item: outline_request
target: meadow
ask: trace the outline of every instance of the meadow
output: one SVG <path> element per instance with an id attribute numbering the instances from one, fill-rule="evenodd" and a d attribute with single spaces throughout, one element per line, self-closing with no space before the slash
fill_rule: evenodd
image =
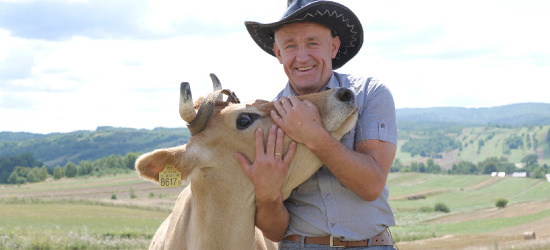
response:
<path id="1" fill-rule="evenodd" d="M 550 183 L 539 179 L 507 177 L 503 178 L 479 175 L 442 175 L 411 173 L 391 173 L 387 180 L 390 191 L 390 203 L 396 216 L 397 225 L 391 228 L 391 232 L 400 250 L 416 249 L 550 249 L 550 214 Z M 32 184 L 0 186 L 0 249 L 146 249 L 157 228 L 169 214 L 178 195 L 184 187 L 162 188 L 141 179 L 134 173 L 113 176 L 65 179 Z M 448 213 L 437 211 L 433 208 L 436 203 L 443 203 L 450 209 Z M 522 234 L 527 231 L 535 231 L 537 240 L 524 240 Z M 495 201 L 501 198 L 508 199 L 508 205 L 503 208 L 495 208 Z"/>

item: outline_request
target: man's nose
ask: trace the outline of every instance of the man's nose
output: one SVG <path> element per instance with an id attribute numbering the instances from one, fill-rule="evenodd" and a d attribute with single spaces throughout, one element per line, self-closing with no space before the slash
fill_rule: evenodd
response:
<path id="1" fill-rule="evenodd" d="M 296 58 L 296 60 L 300 62 L 304 62 L 308 60 L 309 60 L 310 56 L 308 49 L 304 46 L 300 46 L 297 53 Z"/>

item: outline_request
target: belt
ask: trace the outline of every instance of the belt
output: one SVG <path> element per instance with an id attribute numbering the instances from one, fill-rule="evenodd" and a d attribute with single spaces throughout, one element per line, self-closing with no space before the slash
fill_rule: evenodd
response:
<path id="1" fill-rule="evenodd" d="M 313 244 L 326 245 L 330 245 L 330 247 L 347 247 L 370 246 L 378 246 L 393 245 L 393 241 L 386 230 L 384 230 L 376 236 L 366 240 L 354 241 L 343 241 L 338 238 L 333 237 L 332 235 L 328 236 L 320 237 L 304 237 L 304 243 Z M 301 235 L 289 235 L 283 239 L 285 240 L 299 242 L 303 239 Z"/>

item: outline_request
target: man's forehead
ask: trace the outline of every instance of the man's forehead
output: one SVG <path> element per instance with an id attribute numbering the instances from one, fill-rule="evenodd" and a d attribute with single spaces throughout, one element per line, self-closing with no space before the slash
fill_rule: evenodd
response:
<path id="1" fill-rule="evenodd" d="M 331 34 L 331 30 L 324 26 L 316 23 L 308 22 L 302 23 L 293 23 L 285 25 L 278 29 L 275 33 L 275 38 L 282 35 L 287 36 L 292 36 L 296 34 L 304 34 L 304 32 L 309 32 L 308 37 L 310 39 L 316 36 L 320 38 L 323 36 Z M 286 40 L 291 38 L 283 38 Z"/>

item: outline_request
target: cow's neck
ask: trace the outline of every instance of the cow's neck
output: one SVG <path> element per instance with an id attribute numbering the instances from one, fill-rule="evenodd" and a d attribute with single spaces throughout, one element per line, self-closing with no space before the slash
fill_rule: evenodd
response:
<path id="1" fill-rule="evenodd" d="M 201 242 L 202 246 L 197 249 L 250 249 L 254 241 L 254 231 L 255 205 L 254 188 L 248 179 L 216 175 L 215 173 L 201 173 L 191 186 L 195 207 L 196 224 L 198 232 L 209 232 L 209 235 Z"/>

